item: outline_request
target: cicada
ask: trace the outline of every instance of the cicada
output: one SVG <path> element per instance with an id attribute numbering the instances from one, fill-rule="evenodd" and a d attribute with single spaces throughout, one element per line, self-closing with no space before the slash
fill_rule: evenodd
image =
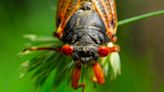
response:
<path id="1" fill-rule="evenodd" d="M 86 65 L 92 67 L 94 75 L 91 78 L 93 82 L 96 82 L 100 84 L 104 84 L 105 80 L 104 72 L 101 66 L 101 62 L 103 62 L 103 58 L 107 57 L 108 56 L 112 53 L 117 52 L 120 50 L 118 45 L 115 45 L 117 39 L 116 35 L 117 25 L 117 17 L 115 0 L 58 0 L 57 15 L 57 19 L 56 23 L 57 25 L 57 29 L 54 33 L 54 37 L 58 37 L 64 44 L 63 46 L 55 48 L 50 47 L 36 48 L 29 48 L 25 50 L 53 50 L 68 56 L 72 57 L 74 61 L 74 67 L 72 71 L 72 81 L 71 83 L 73 88 L 76 89 L 80 87 L 84 88 L 85 84 L 78 84 L 81 74 L 81 67 Z"/>

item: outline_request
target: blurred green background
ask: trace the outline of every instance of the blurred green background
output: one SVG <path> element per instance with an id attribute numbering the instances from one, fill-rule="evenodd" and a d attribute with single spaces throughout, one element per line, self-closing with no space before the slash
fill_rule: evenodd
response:
<path id="1" fill-rule="evenodd" d="M 153 17 L 130 24 L 119 27 L 118 32 L 119 44 L 121 48 L 120 54 L 122 63 L 122 75 L 115 80 L 111 81 L 107 81 L 104 86 L 98 86 L 94 89 L 92 85 L 90 85 L 86 88 L 86 92 L 164 92 L 164 58 L 164 30 L 164 15 L 161 16 Z M 55 20 L 56 0 L 0 0 L 0 62 L 0 92 L 33 92 L 34 88 L 32 80 L 30 74 L 25 76 L 23 79 L 19 79 L 19 75 L 20 71 L 19 69 L 20 65 L 26 58 L 19 58 L 18 54 L 25 46 L 26 40 L 21 37 L 25 34 L 29 34 L 46 35 L 52 36 L 52 33 L 55 29 Z M 131 17 L 137 15 L 152 11 L 164 9 L 164 0 L 116 0 L 117 2 L 118 16 L 120 20 Z M 57 89 L 50 91 L 52 82 L 50 78 L 40 90 L 36 90 L 39 92 L 81 92 L 81 90 L 73 90 L 69 85 L 63 84 Z"/>

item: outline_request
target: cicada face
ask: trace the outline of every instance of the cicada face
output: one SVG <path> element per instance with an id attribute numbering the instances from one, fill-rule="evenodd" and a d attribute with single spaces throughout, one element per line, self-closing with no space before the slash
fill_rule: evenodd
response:
<path id="1" fill-rule="evenodd" d="M 108 41 L 109 42 L 114 42 L 115 32 L 116 34 L 117 22 L 117 18 L 116 13 L 115 4 L 114 0 L 60 0 L 58 5 L 57 24 L 58 29 L 56 33 L 59 38 L 64 42 L 72 46 L 73 47 L 73 51 L 71 55 L 75 61 L 80 61 L 81 63 L 85 63 L 95 61 L 97 60 L 99 56 L 106 56 L 106 52 L 108 54 L 109 52 L 108 47 L 98 48 L 102 45 L 107 46 Z"/>

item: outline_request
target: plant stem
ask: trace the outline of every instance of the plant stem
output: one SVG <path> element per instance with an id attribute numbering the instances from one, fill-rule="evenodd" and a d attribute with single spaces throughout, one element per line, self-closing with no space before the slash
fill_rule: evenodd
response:
<path id="1" fill-rule="evenodd" d="M 120 26 L 131 23 L 132 22 L 133 22 L 143 19 L 151 17 L 160 15 L 164 14 L 164 10 L 160 10 L 158 11 L 152 12 L 141 15 L 140 15 L 133 17 L 122 20 L 118 22 L 118 26 Z"/>

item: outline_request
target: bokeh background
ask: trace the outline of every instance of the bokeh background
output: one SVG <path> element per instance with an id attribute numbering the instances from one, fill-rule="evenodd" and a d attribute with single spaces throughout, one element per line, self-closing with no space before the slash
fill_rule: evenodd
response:
<path id="1" fill-rule="evenodd" d="M 98 86 L 94 89 L 92 85 L 90 85 L 86 88 L 86 92 L 164 92 L 164 30 L 164 15 L 141 20 L 127 25 L 120 26 L 118 29 L 118 37 L 119 39 L 118 43 L 122 49 L 120 53 L 122 64 L 122 75 L 115 80 L 111 81 L 107 81 L 104 86 Z M 19 80 L 20 64 L 27 58 L 22 58 L 17 55 L 25 46 L 26 40 L 21 37 L 25 34 L 29 34 L 46 35 L 52 36 L 52 33 L 55 29 L 55 20 L 56 0 L 0 0 L 0 92 L 33 92 L 34 88 L 32 80 L 30 74 Z M 116 0 L 117 2 L 118 16 L 120 20 L 148 12 L 164 9 L 164 0 Z M 81 92 L 81 89 L 77 90 L 73 90 L 69 85 L 63 84 L 57 89 L 51 90 L 52 84 L 51 77 L 37 92 Z"/>

